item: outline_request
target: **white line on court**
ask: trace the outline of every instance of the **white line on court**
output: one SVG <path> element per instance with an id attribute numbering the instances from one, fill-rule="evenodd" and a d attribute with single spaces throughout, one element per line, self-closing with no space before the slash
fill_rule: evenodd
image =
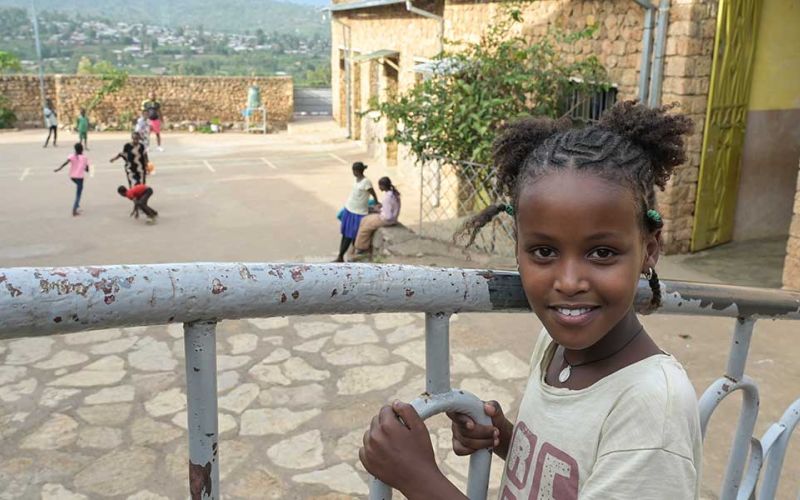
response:
<path id="1" fill-rule="evenodd" d="M 264 159 L 262 156 L 261 161 L 271 168 L 277 170 L 277 167 L 271 162 L 265 158 Z"/>
<path id="2" fill-rule="evenodd" d="M 212 166 L 207 160 L 203 160 L 203 162 L 208 169 L 209 170 L 215 173 L 216 171 Z"/>
<path id="3" fill-rule="evenodd" d="M 20 181 L 24 181 L 25 177 L 30 173 L 30 168 L 25 168 L 19 179 Z"/>
<path id="4" fill-rule="evenodd" d="M 347 161 L 340 157 L 332 153 L 328 153 L 329 155 L 330 156 L 341 163 L 347 165 L 348 163 Z"/>

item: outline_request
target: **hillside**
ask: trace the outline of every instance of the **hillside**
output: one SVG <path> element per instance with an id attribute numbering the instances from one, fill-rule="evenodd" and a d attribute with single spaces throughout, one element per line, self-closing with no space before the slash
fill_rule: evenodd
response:
<path id="1" fill-rule="evenodd" d="M 72 16 L 100 16 L 114 21 L 137 22 L 167 26 L 184 26 L 197 27 L 201 25 L 207 30 L 241 33 L 261 29 L 268 32 L 293 33 L 304 35 L 328 34 L 329 24 L 323 21 L 319 8 L 329 2 L 322 0 L 297 0 L 303 4 L 268 0 L 164 0 L 139 0 L 135 2 L 128 0 L 36 0 L 37 9 L 60 11 Z M 30 7 L 30 0 L 0 0 L 0 7 Z"/>

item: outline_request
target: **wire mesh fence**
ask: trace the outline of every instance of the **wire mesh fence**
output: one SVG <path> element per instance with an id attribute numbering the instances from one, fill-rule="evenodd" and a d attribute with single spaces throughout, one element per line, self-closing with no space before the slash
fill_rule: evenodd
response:
<path id="1" fill-rule="evenodd" d="M 495 171 L 487 165 L 441 158 L 431 158 L 422 165 L 421 170 L 420 232 L 422 236 L 443 241 L 451 242 L 463 227 L 465 221 L 490 205 L 505 201 L 498 191 Z M 507 256 L 514 256 L 514 222 L 512 217 L 505 213 L 501 213 L 486 225 L 478 234 L 471 248 L 496 255 Z M 459 238 L 458 243 L 466 243 L 467 239 Z"/>

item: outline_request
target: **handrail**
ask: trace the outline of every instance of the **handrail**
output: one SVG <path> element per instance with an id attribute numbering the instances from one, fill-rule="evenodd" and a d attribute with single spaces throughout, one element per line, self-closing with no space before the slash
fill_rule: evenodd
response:
<path id="1" fill-rule="evenodd" d="M 0 268 L 0 340 L 107 328 L 183 322 L 185 340 L 189 442 L 190 490 L 193 498 L 219 498 L 219 476 L 216 383 L 215 324 L 221 320 L 274 316 L 393 312 L 426 312 L 426 397 L 441 401 L 458 392 L 450 387 L 449 352 L 449 315 L 461 312 L 516 312 L 529 310 L 518 272 L 423 267 L 399 265 L 337 264 L 193 263 L 187 264 L 127 265 L 54 268 Z M 651 291 L 646 280 L 640 280 L 634 304 L 639 312 L 727 317 L 737 319 L 725 374 L 706 389 L 699 402 L 703 432 L 720 401 L 739 389 L 746 394 L 720 495 L 723 500 L 753 496 L 766 461 L 766 470 L 761 478 L 761 499 L 775 494 L 790 435 L 799 422 L 800 398 L 792 404 L 780 422 L 773 424 L 760 440 L 751 435 L 758 415 L 758 387 L 744 372 L 754 324 L 758 318 L 800 320 L 800 292 L 662 280 L 662 305 L 651 308 Z M 470 499 L 485 498 L 485 485 L 481 479 L 488 469 L 488 463 L 472 469 Z"/>
<path id="2" fill-rule="evenodd" d="M 519 275 L 514 272 L 423 267 L 402 265 L 340 264 L 197 263 L 185 264 L 123 265 L 51 268 L 0 268 L 0 339 L 128 326 L 289 315 L 393 312 L 516 312 L 528 310 Z M 800 293 L 791 291 L 663 280 L 662 285 L 662 304 L 656 312 L 664 314 L 682 314 L 741 318 L 800 319 Z M 645 280 L 640 280 L 636 298 L 637 311 L 650 314 L 650 288 Z"/>

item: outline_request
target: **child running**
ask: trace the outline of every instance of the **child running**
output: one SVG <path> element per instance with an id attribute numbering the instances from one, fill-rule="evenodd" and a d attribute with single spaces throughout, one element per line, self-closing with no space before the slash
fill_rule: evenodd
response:
<path id="1" fill-rule="evenodd" d="M 79 135 L 79 142 L 83 144 L 84 150 L 88 151 L 88 137 L 89 121 L 85 109 L 81 109 L 80 114 L 76 122 L 76 129 Z"/>
<path id="2" fill-rule="evenodd" d="M 130 186 L 146 182 L 148 158 L 147 151 L 141 142 L 138 133 L 133 132 L 131 136 L 131 142 L 127 143 L 123 146 L 123 151 L 119 153 L 108 161 L 112 163 L 121 158 L 125 163 L 124 167 L 129 188 Z"/>
<path id="3" fill-rule="evenodd" d="M 58 172 L 68 164 L 70 165 L 69 175 L 71 179 L 76 185 L 76 195 L 73 206 L 72 215 L 77 217 L 80 213 L 79 207 L 83 186 L 84 176 L 85 172 L 89 172 L 89 164 L 88 159 L 83 153 L 83 147 L 81 143 L 74 144 L 74 151 L 62 165 L 53 171 Z"/>
<path id="4" fill-rule="evenodd" d="M 146 150 L 149 150 L 150 124 L 147 115 L 147 111 L 142 111 L 135 125 L 134 131 L 139 135 L 140 139 L 144 145 Z"/>
<path id="5" fill-rule="evenodd" d="M 117 191 L 121 195 L 133 201 L 134 207 L 130 215 L 138 219 L 140 210 L 144 212 L 148 218 L 147 223 L 151 224 L 155 223 L 158 213 L 148 205 L 148 199 L 152 196 L 153 192 L 152 188 L 144 184 L 138 184 L 130 188 L 126 188 L 123 186 L 119 186 Z"/>
<path id="6" fill-rule="evenodd" d="M 352 191 L 345 205 L 341 221 L 340 229 L 342 236 L 339 253 L 335 262 L 339 263 L 344 261 L 344 256 L 357 235 L 361 220 L 369 211 L 369 197 L 372 196 L 377 203 L 377 196 L 373 188 L 370 180 L 364 176 L 364 171 L 369 167 L 361 162 L 355 162 L 352 166 L 352 172 L 355 179 Z"/>
<path id="7" fill-rule="evenodd" d="M 632 102 L 620 103 L 606 113 L 598 124 L 570 129 L 568 122 L 529 118 L 504 127 L 492 151 L 501 188 L 511 203 L 491 206 L 472 220 L 465 229 L 473 240 L 477 231 L 504 210 L 515 217 L 519 272 L 528 302 L 544 327 L 534 348 L 530 376 L 515 422 L 508 420 L 495 400 L 483 406 L 493 425 L 483 427 L 464 415 L 451 413 L 454 453 L 464 456 L 489 447 L 506 462 L 499 498 L 503 500 L 537 498 L 580 499 L 691 499 L 699 496 L 702 445 L 696 395 L 680 362 L 657 346 L 633 311 L 639 276 L 645 275 L 652 290 L 651 309 L 660 306 L 661 288 L 655 269 L 661 246 L 662 219 L 656 209 L 655 187 L 663 189 L 674 168 L 686 160 L 683 136 L 692 130 L 689 118 Z M 368 471 L 409 498 L 466 499 L 437 469 L 427 428 L 410 405 L 396 402 L 381 409 L 365 436 L 359 457 Z"/>

